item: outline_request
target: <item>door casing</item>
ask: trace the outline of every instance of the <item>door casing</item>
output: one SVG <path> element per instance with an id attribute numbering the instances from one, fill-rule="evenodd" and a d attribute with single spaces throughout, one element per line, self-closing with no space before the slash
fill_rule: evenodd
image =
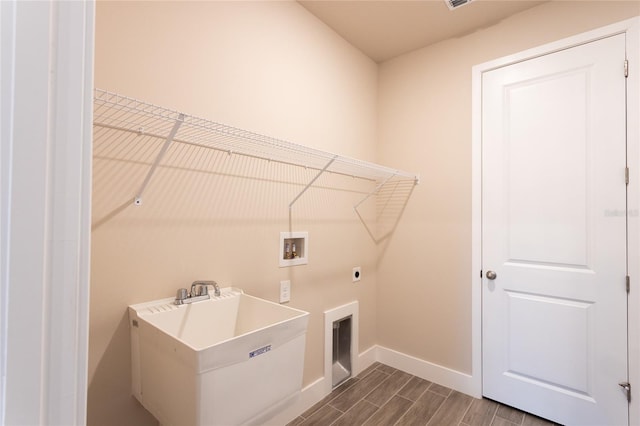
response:
<path id="1" fill-rule="evenodd" d="M 482 74 L 491 70 L 617 34 L 626 33 L 627 59 L 629 63 L 629 75 L 627 79 L 627 153 L 630 176 L 627 205 L 629 210 L 628 233 L 628 268 L 631 279 L 631 290 L 628 301 L 629 379 L 632 386 L 640 386 L 640 360 L 640 346 L 640 165 L 640 17 L 634 18 L 491 61 L 474 66 L 472 70 L 472 266 L 471 270 L 472 322 L 472 380 L 475 397 L 482 398 L 482 280 L 480 274 L 482 266 L 482 164 L 481 156 L 482 148 Z M 630 404 L 629 420 L 631 425 L 640 425 L 640 404 Z"/>

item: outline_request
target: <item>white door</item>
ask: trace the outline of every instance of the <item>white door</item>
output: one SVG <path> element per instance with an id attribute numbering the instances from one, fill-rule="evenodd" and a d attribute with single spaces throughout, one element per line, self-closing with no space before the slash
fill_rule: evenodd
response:
<path id="1" fill-rule="evenodd" d="M 483 388 L 484 396 L 566 425 L 628 425 L 628 404 L 625 391 L 618 383 L 627 381 L 626 206 L 625 52 L 625 35 L 618 35 L 483 73 L 482 140 Z"/>

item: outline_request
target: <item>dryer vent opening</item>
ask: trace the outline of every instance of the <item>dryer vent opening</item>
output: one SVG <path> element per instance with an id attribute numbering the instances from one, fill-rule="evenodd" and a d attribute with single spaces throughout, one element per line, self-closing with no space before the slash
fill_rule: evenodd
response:
<path id="1" fill-rule="evenodd" d="M 333 322 L 332 355 L 332 387 L 336 387 L 347 379 L 352 376 L 351 353 L 352 316 L 347 317 Z"/>
<path id="2" fill-rule="evenodd" d="M 335 388 L 360 372 L 359 367 L 359 345 L 358 341 L 359 331 L 359 310 L 357 301 L 353 301 L 344 305 L 332 308 L 324 312 L 324 387 L 327 394 Z"/>

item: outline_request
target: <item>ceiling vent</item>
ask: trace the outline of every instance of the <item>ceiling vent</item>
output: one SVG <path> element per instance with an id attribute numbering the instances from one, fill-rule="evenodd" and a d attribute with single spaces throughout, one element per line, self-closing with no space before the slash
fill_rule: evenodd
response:
<path id="1" fill-rule="evenodd" d="M 470 3 L 473 0 L 444 0 L 449 9 L 452 10 Z"/>

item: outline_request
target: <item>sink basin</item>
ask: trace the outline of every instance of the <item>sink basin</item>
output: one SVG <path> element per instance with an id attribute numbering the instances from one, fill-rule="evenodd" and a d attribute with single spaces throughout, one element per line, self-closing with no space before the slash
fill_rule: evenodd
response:
<path id="1" fill-rule="evenodd" d="M 301 391 L 305 340 L 309 313 L 245 294 L 240 289 L 222 288 L 220 296 L 203 301 L 175 306 L 173 297 L 129 306 L 132 358 L 132 386 L 134 396 L 164 425 L 223 425 L 260 424 L 293 401 Z"/>

